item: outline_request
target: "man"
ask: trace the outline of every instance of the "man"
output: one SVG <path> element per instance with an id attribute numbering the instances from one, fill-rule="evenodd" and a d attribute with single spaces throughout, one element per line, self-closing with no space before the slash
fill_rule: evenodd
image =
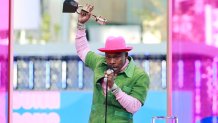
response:
<path id="1" fill-rule="evenodd" d="M 140 109 L 144 102 L 149 86 L 149 78 L 147 74 L 140 68 L 135 65 L 133 59 L 128 56 L 128 52 L 133 48 L 131 47 L 126 47 L 125 41 L 123 37 L 108 37 L 106 41 L 105 47 L 97 50 L 105 53 L 105 57 L 96 54 L 90 50 L 86 37 L 85 28 L 84 24 L 90 19 L 91 13 L 93 6 L 87 5 L 83 8 L 89 13 L 81 12 L 78 19 L 78 27 L 76 38 L 76 48 L 78 55 L 86 65 L 94 71 L 93 94 L 93 98 L 90 118 L 89 121 L 91 123 L 105 123 L 105 104 L 107 103 L 107 110 L 106 116 L 107 118 L 106 123 L 133 123 L 133 114 Z M 105 101 L 106 93 L 108 94 L 107 101 Z M 114 70 L 108 70 L 109 67 Z M 106 89 L 108 82 L 108 87 L 107 92 Z"/>

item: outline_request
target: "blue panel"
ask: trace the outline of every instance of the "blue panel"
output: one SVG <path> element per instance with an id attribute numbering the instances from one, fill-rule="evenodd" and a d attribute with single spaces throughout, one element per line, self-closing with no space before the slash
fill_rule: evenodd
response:
<path id="1" fill-rule="evenodd" d="M 74 92 L 70 91 L 68 92 L 61 92 L 61 107 L 60 111 L 61 123 L 87 123 L 88 121 L 91 107 L 92 97 L 92 92 L 88 92 L 82 91 Z"/>
<path id="2" fill-rule="evenodd" d="M 173 99 L 172 105 L 173 103 L 173 112 L 175 116 L 177 116 L 180 123 L 192 123 L 192 108 L 193 110 L 192 103 L 192 92 L 186 91 L 174 91 L 173 93 L 173 97 L 172 101 Z"/>
<path id="3" fill-rule="evenodd" d="M 144 105 L 134 116 L 134 120 L 135 122 L 133 123 L 151 123 L 151 120 L 153 116 L 166 116 L 167 108 L 167 100 L 166 100 L 167 98 L 166 91 L 149 91 L 147 98 Z"/>
<path id="4" fill-rule="evenodd" d="M 61 95 L 61 109 L 60 113 L 61 117 L 61 123 L 71 123 L 69 122 L 78 123 L 87 123 L 88 121 L 92 99 L 92 92 L 87 92 L 81 91 L 83 92 L 62 92 Z M 151 121 L 152 116 L 165 116 L 166 114 L 166 105 L 167 107 L 166 100 L 166 92 L 164 91 L 159 92 L 151 91 L 148 94 L 147 100 L 146 101 L 143 107 L 135 114 L 134 119 L 135 122 L 133 123 L 150 123 Z"/>

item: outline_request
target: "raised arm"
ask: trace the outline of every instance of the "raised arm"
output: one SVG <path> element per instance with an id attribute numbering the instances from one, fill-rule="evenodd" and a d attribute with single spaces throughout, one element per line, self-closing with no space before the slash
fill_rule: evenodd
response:
<path id="1" fill-rule="evenodd" d="M 83 62 L 85 62 L 85 58 L 87 54 L 90 50 L 88 42 L 86 37 L 85 28 L 85 23 L 90 19 L 91 15 L 91 11 L 93 10 L 93 6 L 89 5 L 87 5 L 82 9 L 84 9 L 89 12 L 89 13 L 82 11 L 81 12 L 79 15 L 78 20 L 77 29 L 76 38 L 75 45 L 78 56 L 80 57 Z"/>

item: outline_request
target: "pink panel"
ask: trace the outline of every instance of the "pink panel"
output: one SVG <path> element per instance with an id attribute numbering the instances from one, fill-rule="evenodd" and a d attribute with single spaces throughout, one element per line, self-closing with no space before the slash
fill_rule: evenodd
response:
<path id="1" fill-rule="evenodd" d="M 172 45 L 172 62 L 171 66 L 172 74 L 172 92 L 173 96 L 172 101 L 173 102 L 172 107 L 173 114 L 179 116 L 179 122 L 190 122 L 194 123 L 201 122 L 206 118 L 211 117 L 218 116 L 218 59 L 218 42 L 218 37 L 217 39 L 218 32 L 218 28 L 217 24 L 218 20 L 218 7 L 217 1 L 195 0 L 172 0 L 173 13 L 171 23 L 172 21 L 172 37 L 171 43 Z M 177 105 L 179 101 L 185 104 L 191 104 L 187 107 L 187 105 Z M 184 114 L 182 109 L 187 109 Z M 208 119 L 207 123 L 212 123 L 212 119 L 210 122 Z"/>
<path id="2" fill-rule="evenodd" d="M 6 123 L 8 122 L 7 118 L 8 119 L 8 94 L 9 76 L 9 52 L 8 54 L 9 46 L 9 21 L 9 0 L 0 0 L 0 122 L 2 123 Z"/>
<path id="3" fill-rule="evenodd" d="M 60 93 L 58 92 L 52 91 L 54 92 L 44 92 L 46 91 L 39 92 L 41 91 L 33 92 L 23 92 L 15 91 L 13 94 L 13 109 L 17 109 L 24 108 L 25 110 L 34 109 L 59 109 L 60 107 Z M 49 103 L 52 102 L 54 103 Z"/>

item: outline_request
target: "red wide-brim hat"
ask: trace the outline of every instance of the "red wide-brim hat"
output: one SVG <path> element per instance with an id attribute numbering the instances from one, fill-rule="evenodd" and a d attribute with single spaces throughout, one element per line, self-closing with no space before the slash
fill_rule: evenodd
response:
<path id="1" fill-rule="evenodd" d="M 124 38 L 120 36 L 121 37 L 115 37 L 111 36 L 107 38 L 106 41 L 105 46 L 106 47 L 97 49 L 102 52 L 112 53 L 115 52 L 127 52 L 133 49 L 131 48 L 133 47 L 127 47 L 125 42 Z"/>

